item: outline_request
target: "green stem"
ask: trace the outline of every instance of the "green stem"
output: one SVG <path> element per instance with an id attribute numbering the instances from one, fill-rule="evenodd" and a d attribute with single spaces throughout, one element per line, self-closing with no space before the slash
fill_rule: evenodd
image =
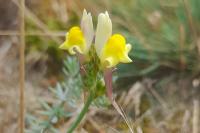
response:
<path id="1" fill-rule="evenodd" d="M 94 97 L 93 92 L 90 92 L 90 94 L 82 110 L 79 115 L 75 121 L 68 130 L 67 133 L 72 133 L 79 124 L 83 118 L 84 116 L 87 112 L 91 103 L 92 103 L 93 97 Z"/>

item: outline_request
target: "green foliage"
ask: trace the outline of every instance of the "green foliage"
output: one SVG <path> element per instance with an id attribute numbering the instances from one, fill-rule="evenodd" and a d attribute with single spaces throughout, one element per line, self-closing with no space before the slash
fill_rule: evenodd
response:
<path id="1" fill-rule="evenodd" d="M 80 104 L 82 101 L 81 97 L 84 90 L 82 79 L 80 75 L 79 66 L 77 59 L 72 57 L 68 57 L 64 62 L 63 72 L 64 76 L 63 82 L 58 82 L 56 86 L 54 87 L 49 87 L 50 92 L 52 92 L 52 95 L 54 99 L 53 103 L 49 103 L 45 100 L 38 100 L 41 104 L 42 109 L 39 112 L 37 116 L 32 115 L 28 115 L 27 117 L 27 121 L 28 125 L 27 133 L 37 133 L 42 131 L 46 131 L 52 133 L 58 133 L 58 128 L 57 130 L 56 125 L 61 121 L 66 120 L 75 114 L 71 111 L 74 110 L 79 110 L 80 108 Z M 98 107 L 105 107 L 109 105 L 108 99 L 105 95 L 105 89 L 104 84 L 102 80 L 98 80 L 96 86 L 93 90 L 97 90 L 94 101 L 93 101 L 92 105 Z M 90 81 L 90 80 L 95 77 L 88 76 L 86 81 L 85 79 L 84 82 L 86 82 Z M 100 78 L 100 75 L 96 77 Z M 90 84 L 86 83 L 84 83 L 88 85 Z"/>
<path id="2" fill-rule="evenodd" d="M 52 87 L 49 88 L 51 91 L 53 95 L 55 100 L 54 103 L 49 104 L 48 102 L 44 100 L 40 100 L 41 105 L 43 109 L 41 110 L 43 111 L 39 111 L 39 115 L 44 119 L 41 120 L 36 117 L 32 116 L 27 118 L 29 125 L 29 130 L 27 131 L 33 131 L 30 133 L 37 133 L 45 130 L 53 133 L 57 133 L 58 132 L 55 126 L 60 120 L 64 120 L 73 115 L 73 114 L 70 109 L 77 109 L 79 108 L 78 103 L 79 103 L 81 99 L 80 100 L 82 90 L 81 89 L 82 85 L 81 84 L 81 79 L 79 73 L 79 66 L 77 62 L 78 61 L 73 58 L 67 58 L 64 62 L 64 66 L 63 71 L 65 76 L 64 78 L 64 82 L 62 83 L 57 83 L 57 85 L 56 86 L 52 88 Z"/>
<path id="3" fill-rule="evenodd" d="M 198 0 L 190 0 L 191 7 L 190 5 L 192 12 L 193 17 L 194 16 L 196 20 L 200 21 L 200 8 L 199 10 L 200 5 L 200 1 Z"/>
<path id="4" fill-rule="evenodd" d="M 198 7 L 200 2 L 197 0 L 192 0 L 185 4 L 182 0 L 178 1 L 169 0 L 165 1 L 155 0 L 131 0 L 127 1 L 118 1 L 112 2 L 115 6 L 110 6 L 110 12 L 112 12 L 111 18 L 121 19 L 117 21 L 121 21 L 117 27 L 117 32 L 123 32 L 127 39 L 128 43 L 132 44 L 133 49 L 131 50 L 130 55 L 133 60 L 133 64 L 125 64 L 119 65 L 118 73 L 120 79 L 125 78 L 127 81 L 127 78 L 134 77 L 136 78 L 144 76 L 151 76 L 153 73 L 160 72 L 159 70 L 165 68 L 177 71 L 178 72 L 193 72 L 199 71 L 199 55 L 197 51 L 197 46 L 193 31 L 191 29 L 189 17 L 185 6 L 188 6 L 189 10 L 192 14 L 193 23 L 192 24 L 197 34 L 200 31 L 199 26 L 199 15 L 200 11 Z M 179 31 L 181 26 L 183 27 L 183 31 Z M 182 40 L 180 40 L 181 33 L 183 35 Z M 116 25 L 116 22 L 112 22 Z"/>

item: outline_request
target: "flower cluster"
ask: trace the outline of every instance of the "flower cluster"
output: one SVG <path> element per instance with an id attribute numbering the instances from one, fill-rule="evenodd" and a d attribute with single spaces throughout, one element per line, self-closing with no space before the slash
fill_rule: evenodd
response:
<path id="1" fill-rule="evenodd" d="M 132 61 L 128 56 L 129 51 L 131 50 L 131 46 L 130 44 L 126 44 L 126 41 L 123 35 L 119 34 L 113 34 L 112 36 L 112 23 L 108 13 L 107 12 L 103 13 L 99 13 L 98 20 L 96 32 L 95 34 L 93 26 L 92 18 L 91 14 L 86 12 L 86 10 L 84 10 L 83 15 L 81 22 L 81 26 L 76 26 L 72 27 L 66 35 L 66 38 L 64 42 L 60 47 L 62 49 L 66 50 L 71 54 L 73 55 L 78 53 L 83 55 L 87 55 L 90 50 L 93 44 L 94 36 L 95 38 L 94 46 L 97 54 L 100 60 L 100 64 L 103 69 L 116 67 L 115 66 L 119 63 L 128 63 Z"/>
<path id="2" fill-rule="evenodd" d="M 112 23 L 110 18 L 107 12 L 99 14 L 98 18 L 97 27 L 95 33 L 93 26 L 92 17 L 90 13 L 88 13 L 84 10 L 82 19 L 80 27 L 76 26 L 72 27 L 66 35 L 66 38 L 63 44 L 59 45 L 61 49 L 66 50 L 72 55 L 77 55 L 79 60 L 84 87 L 83 88 L 87 90 L 83 92 L 89 92 L 88 98 L 85 102 L 85 104 L 81 112 L 75 121 L 69 129 L 68 128 L 68 133 L 72 133 L 77 126 L 80 122 L 92 102 L 96 98 L 105 94 L 106 93 L 111 102 L 115 108 L 120 112 L 119 108 L 114 101 L 112 95 L 112 73 L 113 69 L 117 64 L 122 63 L 128 63 L 132 62 L 128 55 L 128 54 L 131 49 L 131 45 L 126 43 L 124 36 L 120 34 L 112 34 Z M 105 82 L 102 85 L 102 76 Z"/>

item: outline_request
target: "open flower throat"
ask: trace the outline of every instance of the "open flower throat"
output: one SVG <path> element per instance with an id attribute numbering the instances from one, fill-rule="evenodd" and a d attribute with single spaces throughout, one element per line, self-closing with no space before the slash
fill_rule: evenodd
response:
<path id="1" fill-rule="evenodd" d="M 130 51 L 131 50 L 131 46 L 130 44 L 126 44 L 126 41 L 123 35 L 120 34 L 116 34 L 112 35 L 112 23 L 107 12 L 103 13 L 100 13 L 98 17 L 97 29 L 96 29 L 94 46 L 99 59 L 100 59 L 101 64 L 102 68 L 111 68 L 116 66 L 117 64 L 122 63 L 129 63 L 133 61 L 128 57 L 129 50 Z M 60 47 L 62 49 L 66 50 L 71 54 L 73 55 L 77 53 L 77 52 L 84 55 L 87 55 L 91 48 L 93 42 L 94 36 L 94 31 L 93 26 L 92 17 L 90 13 L 87 13 L 84 9 L 83 16 L 81 22 L 81 27 L 76 26 L 71 28 L 67 34 L 66 33 L 66 38 L 64 42 Z"/>

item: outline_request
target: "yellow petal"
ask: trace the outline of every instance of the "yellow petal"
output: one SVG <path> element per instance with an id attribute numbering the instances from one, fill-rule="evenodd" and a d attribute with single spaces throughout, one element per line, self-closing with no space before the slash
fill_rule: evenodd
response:
<path id="1" fill-rule="evenodd" d="M 68 44 L 71 45 L 80 45 L 80 46 L 85 44 L 85 40 L 83 34 L 83 33 L 79 27 L 75 26 L 76 27 L 72 27 L 69 32 L 67 37 L 68 41 Z"/>
<path id="2" fill-rule="evenodd" d="M 133 61 L 129 58 L 129 57 L 127 53 L 126 53 L 121 57 L 120 58 L 120 62 L 125 63 L 129 63 Z"/>
<path id="3" fill-rule="evenodd" d="M 59 48 L 64 50 L 68 50 L 68 45 L 66 44 L 67 42 L 66 41 L 60 45 Z"/>
<path id="4" fill-rule="evenodd" d="M 58 47 L 65 50 L 68 50 L 70 54 L 74 54 L 77 53 L 73 50 L 76 50 L 81 53 L 84 53 L 86 48 L 85 38 L 84 37 L 83 33 L 79 27 L 75 26 L 76 27 L 72 27 L 66 35 L 66 39 L 64 43 L 60 45 L 62 46 Z"/>
<path id="5" fill-rule="evenodd" d="M 131 44 L 126 44 L 126 49 L 124 53 L 124 55 L 123 53 L 121 57 L 120 58 L 120 62 L 125 63 L 129 63 L 133 61 L 129 58 L 128 54 L 130 51 L 132 47 Z"/>
<path id="6" fill-rule="evenodd" d="M 122 35 L 118 34 L 115 34 L 109 38 L 107 42 L 104 46 L 102 51 L 101 54 L 100 58 L 102 63 L 105 67 L 109 67 L 107 68 L 113 67 L 119 63 L 121 62 L 124 63 L 129 63 L 133 61 L 128 57 L 128 54 L 131 49 L 131 45 L 130 44 L 126 44 L 126 40 L 125 39 Z"/>

